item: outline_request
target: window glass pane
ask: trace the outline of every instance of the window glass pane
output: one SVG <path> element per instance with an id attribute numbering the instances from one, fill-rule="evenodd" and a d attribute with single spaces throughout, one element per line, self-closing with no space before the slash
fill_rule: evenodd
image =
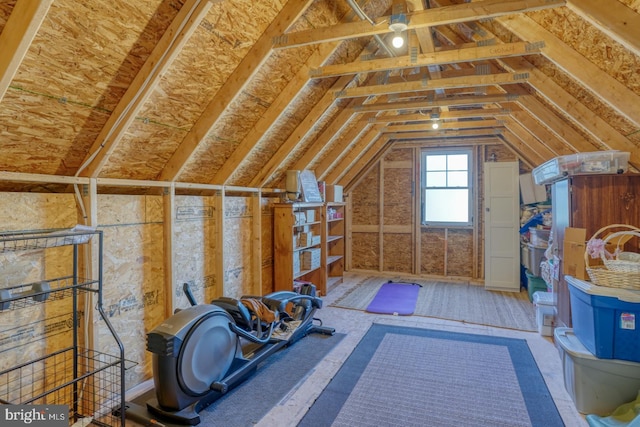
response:
<path id="1" fill-rule="evenodd" d="M 458 154 L 454 155 L 448 155 L 448 170 L 467 170 L 468 166 L 468 156 L 465 154 Z"/>
<path id="2" fill-rule="evenodd" d="M 446 162 L 447 156 L 443 155 L 428 155 L 426 158 L 426 170 L 430 171 L 437 170 L 446 170 Z"/>
<path id="3" fill-rule="evenodd" d="M 443 172 L 426 172 L 426 187 L 446 187 L 447 183 L 446 178 L 446 172 L 442 171 Z"/>
<path id="4" fill-rule="evenodd" d="M 429 189 L 425 191 L 425 218 L 426 222 L 469 222 L 468 211 L 468 189 L 448 189 L 444 190 L 440 189 Z"/>
<path id="5" fill-rule="evenodd" d="M 468 175 L 466 171 L 462 172 L 448 172 L 448 187 L 468 187 Z"/>

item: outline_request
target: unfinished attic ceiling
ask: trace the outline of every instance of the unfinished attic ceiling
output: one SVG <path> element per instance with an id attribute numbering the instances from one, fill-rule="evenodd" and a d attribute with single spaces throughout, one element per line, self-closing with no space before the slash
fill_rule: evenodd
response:
<path id="1" fill-rule="evenodd" d="M 443 0 L 375 1 L 163 0 L 135 1 L 13 0 L 0 4 L 0 176 L 2 189 L 25 189 L 20 182 L 67 182 L 59 177 L 98 178 L 99 186 L 115 182 L 141 186 L 157 182 L 261 188 L 279 187 L 287 169 L 314 169 L 318 178 L 345 185 L 373 158 L 392 144 L 444 145 L 502 142 L 531 167 L 556 156 L 578 152 L 615 149 L 632 152 L 631 164 L 640 167 L 640 3 L 636 1 L 484 0 L 471 2 Z M 404 48 L 392 48 L 389 22 L 405 15 L 407 23 Z M 439 129 L 430 127 L 437 117 Z"/>

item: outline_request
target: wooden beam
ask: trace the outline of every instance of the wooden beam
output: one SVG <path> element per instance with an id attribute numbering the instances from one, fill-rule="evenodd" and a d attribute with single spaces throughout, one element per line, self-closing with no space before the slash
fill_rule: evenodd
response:
<path id="1" fill-rule="evenodd" d="M 541 143 L 529 130 L 525 128 L 511 117 L 504 118 L 505 126 L 509 132 L 520 139 L 524 144 L 523 151 L 529 154 L 536 154 L 542 159 L 542 163 L 557 156 L 557 154 L 549 149 L 545 144 Z M 531 158 L 534 156 L 528 156 Z"/>
<path id="2" fill-rule="evenodd" d="M 110 156 L 114 151 L 146 102 L 160 82 L 162 77 L 178 55 L 188 40 L 198 27 L 212 6 L 212 2 L 199 0 L 187 0 L 162 36 L 114 109 L 81 164 L 87 167 L 78 170 L 78 175 L 84 176 L 97 177 Z"/>
<path id="3" fill-rule="evenodd" d="M 383 128 L 383 134 L 391 140 L 415 139 L 422 138 L 426 139 L 433 138 L 437 138 L 441 139 L 451 137 L 472 137 L 492 135 L 499 135 L 504 131 L 504 127 L 491 127 L 493 128 L 468 130 L 451 130 L 447 129 L 441 130 L 440 129 L 436 130 L 416 132 L 402 132 L 394 133 L 392 132 L 386 133 Z"/>
<path id="4" fill-rule="evenodd" d="M 487 19 L 512 14 L 563 6 L 567 3 L 563 0 L 485 0 L 477 3 L 455 5 L 425 10 L 407 14 L 408 26 L 409 30 L 434 26 L 454 24 L 471 20 Z M 288 48 L 353 38 L 386 34 L 392 32 L 389 28 L 390 16 L 375 18 L 373 26 L 366 20 L 301 31 L 287 34 L 274 38 L 274 49 Z"/>
<path id="5" fill-rule="evenodd" d="M 453 110 L 440 112 L 440 120 L 453 119 L 470 118 L 493 117 L 507 115 L 511 112 L 506 108 L 487 108 L 489 109 L 475 108 L 477 109 L 459 110 Z M 377 124 L 382 124 L 398 122 L 413 122 L 432 121 L 429 112 L 425 113 L 405 114 L 379 116 L 367 119 L 368 123 Z"/>
<path id="6" fill-rule="evenodd" d="M 0 46 L 2 46 L 2 53 L 0 56 L 0 103 L 5 94 L 32 42 L 47 14 L 53 0 L 17 0 L 8 18 L 0 35 Z"/>
<path id="7" fill-rule="evenodd" d="M 517 99 L 518 95 L 512 95 L 499 94 L 495 95 L 466 96 L 454 98 L 434 99 L 432 100 L 428 99 L 416 101 L 377 103 L 352 108 L 358 112 L 384 111 L 397 110 L 406 110 L 429 111 L 434 107 L 472 105 L 476 105 L 496 103 L 511 101 Z"/>
<path id="8" fill-rule="evenodd" d="M 342 75 L 403 69 L 437 65 L 487 60 L 504 57 L 518 56 L 541 53 L 542 43 L 515 42 L 506 44 L 477 46 L 466 45 L 456 48 L 439 49 L 434 52 L 420 54 L 415 57 L 407 56 L 359 61 L 343 64 L 329 65 L 310 70 L 310 77 L 315 78 L 333 77 Z"/>
<path id="9" fill-rule="evenodd" d="M 545 100 L 567 115 L 575 126 L 583 130 L 608 149 L 612 149 L 631 152 L 630 163 L 636 167 L 640 166 L 640 153 L 633 142 L 619 132 L 606 121 L 596 115 L 584 104 L 567 92 L 544 73 L 523 59 L 515 59 L 504 61 L 508 67 L 518 71 L 528 70 L 531 75 L 530 83 Z M 572 143 L 579 144 L 578 151 L 590 151 L 595 148 L 593 144 L 583 138 L 572 139 Z"/>
<path id="10" fill-rule="evenodd" d="M 387 126 L 382 129 L 382 132 L 416 132 L 431 131 L 436 132 L 447 129 L 465 129 L 488 128 L 498 128 L 504 126 L 501 120 L 490 119 L 486 120 L 459 121 L 449 122 L 443 122 L 439 123 L 439 127 L 437 129 L 433 129 L 430 123 L 408 124 Z"/>
<path id="11" fill-rule="evenodd" d="M 263 186 L 268 179 L 282 162 L 286 159 L 289 154 L 304 138 L 307 133 L 325 113 L 334 101 L 331 92 L 327 91 L 323 97 L 316 103 L 312 109 L 283 143 L 278 148 L 274 154 L 254 177 L 249 185 L 258 187 Z M 352 80 L 352 77 L 343 76 L 334 83 L 333 88 L 344 87 Z"/>
<path id="12" fill-rule="evenodd" d="M 637 55 L 640 55 L 640 15 L 619 1 L 585 0 L 567 0 L 567 7 L 589 22 L 601 31 Z"/>
<path id="13" fill-rule="evenodd" d="M 343 90 L 337 91 L 334 94 L 336 98 L 348 98 L 387 94 L 414 92 L 419 92 L 427 90 L 433 90 L 455 88 L 466 88 L 480 86 L 522 83 L 527 81 L 528 73 L 498 73 L 500 74 L 481 75 L 449 78 L 433 79 L 429 79 L 425 78 L 421 81 L 392 83 L 381 85 L 365 86 L 355 87 Z"/>
<path id="14" fill-rule="evenodd" d="M 258 120 L 249 133 L 245 136 L 222 166 L 216 173 L 212 182 L 224 184 L 238 169 L 242 163 L 258 142 L 271 128 L 276 121 L 282 116 L 291 102 L 309 81 L 308 76 L 309 69 L 323 63 L 338 47 L 338 43 L 329 43 L 318 47 L 309 58 L 305 64 L 288 83 Z"/>
<path id="15" fill-rule="evenodd" d="M 235 70 L 218 91 L 167 163 L 164 169 L 159 175 L 158 179 L 173 181 L 178 177 L 187 162 L 193 154 L 199 144 L 215 125 L 224 112 L 235 100 L 238 95 L 246 86 L 257 71 L 264 63 L 272 52 L 271 41 L 274 36 L 280 34 L 293 25 L 310 5 L 313 0 L 289 0 L 238 65 Z"/>
<path id="16" fill-rule="evenodd" d="M 359 178 L 365 176 L 373 164 L 389 150 L 394 144 L 387 139 L 384 135 L 380 135 L 376 141 L 359 157 L 357 161 L 350 165 L 348 171 L 339 179 L 339 185 L 343 186 L 345 192 L 349 192 L 351 188 L 359 182 Z"/>
<path id="17" fill-rule="evenodd" d="M 338 139 L 331 149 L 314 167 L 315 172 L 319 179 L 326 181 L 326 176 L 328 171 L 332 170 L 335 166 L 350 148 L 357 144 L 357 141 L 364 137 L 363 133 L 367 131 L 370 125 L 365 122 L 357 122 L 354 126 L 350 128 L 348 132 Z M 335 182 L 328 181 L 329 185 Z"/>
<path id="18" fill-rule="evenodd" d="M 338 183 L 351 167 L 360 157 L 364 153 L 370 150 L 374 151 L 380 148 L 373 145 L 379 139 L 380 131 L 379 127 L 374 126 L 368 130 L 366 134 L 351 146 L 349 152 L 344 155 L 335 166 L 324 175 L 324 180 L 329 183 Z M 386 143 L 386 138 L 385 140 L 380 143 Z"/>
<path id="19" fill-rule="evenodd" d="M 571 76 L 578 82 L 601 99 L 615 110 L 640 128 L 640 97 L 620 82 L 599 68 L 583 56 L 527 16 L 523 15 L 516 15 L 498 19 L 499 23 L 522 39 L 544 40 L 545 44 L 542 54 Z"/>
<path id="20" fill-rule="evenodd" d="M 506 146 L 520 158 L 530 167 L 532 168 L 537 166 L 544 162 L 544 161 L 536 152 L 531 150 L 527 145 L 510 131 L 506 130 L 501 136 L 502 140 L 504 141 Z"/>
<path id="21" fill-rule="evenodd" d="M 508 106 L 512 112 L 509 116 L 512 120 L 514 120 L 533 135 L 556 156 L 566 155 L 575 153 L 571 148 L 554 133 L 528 111 L 524 110 L 515 103 L 510 103 Z"/>

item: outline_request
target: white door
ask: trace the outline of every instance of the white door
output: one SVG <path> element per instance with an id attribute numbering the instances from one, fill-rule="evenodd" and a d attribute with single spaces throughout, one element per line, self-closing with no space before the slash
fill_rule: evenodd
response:
<path id="1" fill-rule="evenodd" d="M 519 292 L 520 286 L 519 206 L 519 170 L 517 162 L 492 162 L 484 164 L 485 225 L 484 229 L 485 239 L 485 288 L 491 290 L 513 291 Z"/>

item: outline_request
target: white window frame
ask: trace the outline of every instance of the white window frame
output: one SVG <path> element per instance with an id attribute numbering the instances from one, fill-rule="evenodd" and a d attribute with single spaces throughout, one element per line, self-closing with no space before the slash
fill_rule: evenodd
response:
<path id="1" fill-rule="evenodd" d="M 458 147 L 456 148 L 433 148 L 423 149 L 420 154 L 421 158 L 420 184 L 421 194 L 421 222 L 423 226 L 452 227 L 468 227 L 473 225 L 473 182 L 472 177 L 474 172 L 473 169 L 474 162 L 473 149 L 465 147 Z M 468 190 L 468 213 L 467 215 L 468 221 L 464 222 L 460 221 L 427 221 L 425 217 L 426 213 L 426 165 L 427 156 L 442 155 L 451 155 L 454 154 L 466 154 L 468 159 L 467 168 L 467 187 L 450 187 L 458 189 L 463 188 Z M 443 189 L 448 187 L 439 187 Z"/>

